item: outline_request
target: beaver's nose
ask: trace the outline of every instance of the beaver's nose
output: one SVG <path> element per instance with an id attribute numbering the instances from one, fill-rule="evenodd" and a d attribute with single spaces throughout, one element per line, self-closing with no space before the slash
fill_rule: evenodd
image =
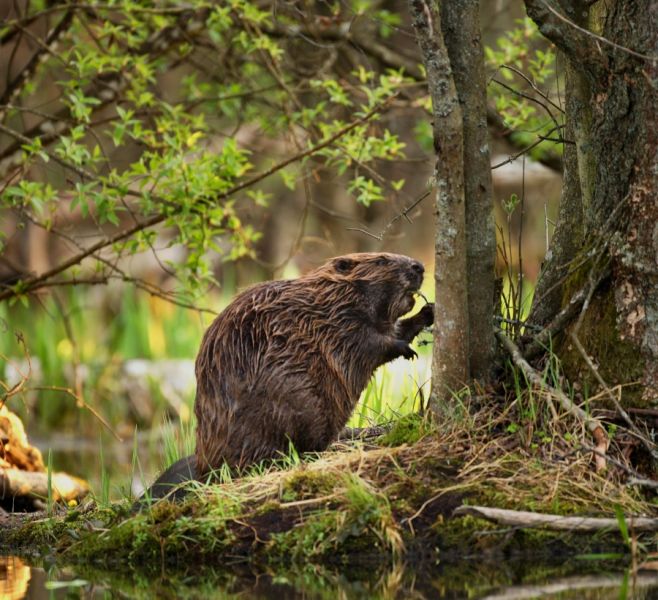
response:
<path id="1" fill-rule="evenodd" d="M 411 267 L 413 271 L 420 275 L 424 275 L 424 267 L 421 263 L 417 261 L 413 261 Z"/>

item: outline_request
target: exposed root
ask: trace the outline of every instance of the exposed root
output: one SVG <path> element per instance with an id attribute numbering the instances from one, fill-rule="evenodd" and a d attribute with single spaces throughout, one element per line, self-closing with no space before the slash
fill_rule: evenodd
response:
<path id="1" fill-rule="evenodd" d="M 548 385 L 534 368 L 527 362 L 514 342 L 507 337 L 502 331 L 497 331 L 496 336 L 504 348 L 511 356 L 513 362 L 524 374 L 531 383 L 539 388 L 546 388 L 552 396 L 556 398 L 564 409 L 575 416 L 588 428 L 594 440 L 597 453 L 593 454 L 597 472 L 606 469 L 605 455 L 608 447 L 608 437 L 599 420 L 592 417 L 574 403 L 564 392 Z"/>

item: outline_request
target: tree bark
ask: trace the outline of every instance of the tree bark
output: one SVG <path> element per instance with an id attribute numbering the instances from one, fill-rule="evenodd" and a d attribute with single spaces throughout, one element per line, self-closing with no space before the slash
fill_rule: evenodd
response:
<path id="1" fill-rule="evenodd" d="M 537 282 L 529 321 L 535 325 L 546 326 L 561 309 L 565 292 L 565 283 L 573 266 L 573 260 L 584 243 L 584 206 L 580 183 L 578 151 L 575 144 L 565 144 L 563 158 L 563 184 L 557 221 L 554 234 Z M 570 141 L 582 137 L 582 132 L 578 131 L 584 124 L 577 121 L 577 117 L 587 111 L 588 89 L 586 78 L 576 70 L 570 61 L 566 60 L 565 84 L 569 92 L 566 99 L 566 125 L 563 138 Z"/>
<path id="2" fill-rule="evenodd" d="M 567 89 L 568 125 L 574 137 L 576 156 L 568 156 L 567 173 L 577 174 L 582 205 L 583 249 L 574 253 L 574 249 L 565 249 L 563 230 L 574 216 L 559 222 L 554 245 L 562 263 L 571 254 L 572 265 L 565 286 L 571 292 L 587 280 L 587 273 L 575 265 L 589 265 L 591 256 L 609 261 L 612 273 L 607 285 L 597 292 L 582 323 L 579 336 L 598 364 L 599 371 L 608 385 L 639 381 L 642 385 L 623 388 L 627 398 L 636 402 L 658 402 L 658 109 L 658 2 L 654 0 L 613 0 L 591 3 L 577 1 L 525 0 L 528 13 L 538 25 L 541 32 L 564 52 L 573 76 Z M 586 377 L 580 355 L 564 344 L 563 362 L 569 376 Z M 544 269 L 545 274 L 555 266 L 552 258 Z M 544 321 L 548 315 L 543 313 L 537 320 Z M 540 314 L 537 302 L 534 315 Z"/>
<path id="3" fill-rule="evenodd" d="M 466 228 L 463 156 L 464 149 L 462 112 L 447 50 L 443 39 L 440 15 L 434 0 L 410 0 L 411 17 L 427 74 L 428 85 L 433 107 L 433 125 L 434 145 L 437 158 L 435 166 L 436 191 L 435 286 L 436 290 L 431 405 L 435 411 L 439 410 L 441 401 L 449 398 L 451 393 L 466 383 L 469 378 L 469 351 Z"/>
<path id="4" fill-rule="evenodd" d="M 479 0 L 454 0 L 440 4 L 442 30 L 462 111 L 463 137 L 463 155 L 467 265 L 468 320 L 470 377 L 485 380 L 491 371 L 495 352 L 495 342 L 493 329 L 494 305 L 494 270 L 496 254 L 496 239 L 493 212 L 491 165 L 488 138 L 485 70 L 479 18 Z"/>

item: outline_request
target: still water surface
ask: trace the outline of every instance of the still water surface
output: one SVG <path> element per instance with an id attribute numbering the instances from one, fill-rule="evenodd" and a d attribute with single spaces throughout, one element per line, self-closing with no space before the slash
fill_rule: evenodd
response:
<path id="1" fill-rule="evenodd" d="M 415 573 L 411 565 L 398 565 L 383 573 L 372 573 L 372 579 L 352 579 L 349 573 L 286 575 L 263 574 L 259 576 L 235 571 L 207 571 L 199 575 L 188 574 L 171 579 L 165 574 L 154 580 L 132 572 L 81 574 L 71 569 L 53 566 L 47 570 L 29 565 L 24 559 L 10 556 L 0 557 L 0 600 L 80 598 L 218 598 L 308 599 L 321 598 L 361 599 L 372 598 L 391 599 L 422 598 L 486 600 L 521 600 L 534 598 L 551 599 L 617 600 L 630 599 L 645 600 L 658 599 L 658 573 L 641 572 L 633 576 L 629 571 L 575 574 L 576 565 L 525 564 L 517 561 L 494 564 L 471 561 L 446 566 L 438 565 L 429 572 Z"/>

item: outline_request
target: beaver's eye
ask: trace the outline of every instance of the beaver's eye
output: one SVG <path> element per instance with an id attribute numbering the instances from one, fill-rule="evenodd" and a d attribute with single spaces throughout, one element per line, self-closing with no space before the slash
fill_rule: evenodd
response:
<path id="1" fill-rule="evenodd" d="M 388 264 L 388 259 L 384 257 L 380 257 L 376 259 L 375 263 L 379 266 L 384 266 Z"/>
<path id="2" fill-rule="evenodd" d="M 343 259 L 338 259 L 334 262 L 334 266 L 337 272 L 342 273 L 347 273 L 351 271 L 354 266 L 354 262 L 352 260 L 341 258 Z"/>

